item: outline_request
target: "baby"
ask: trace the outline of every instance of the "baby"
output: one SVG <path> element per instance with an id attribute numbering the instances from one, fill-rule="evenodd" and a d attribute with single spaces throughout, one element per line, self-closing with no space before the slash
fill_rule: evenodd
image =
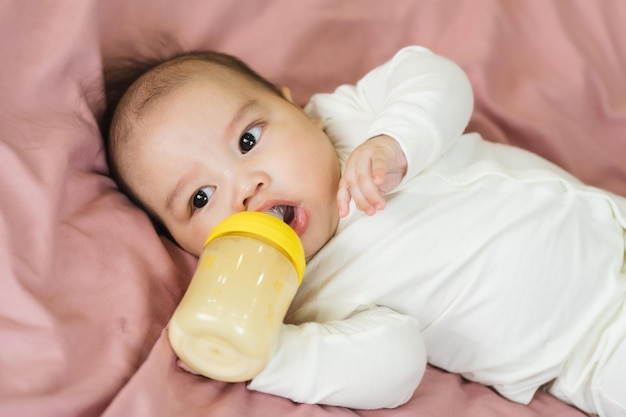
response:
<path id="1" fill-rule="evenodd" d="M 112 116 L 108 146 L 111 166 L 120 184 L 186 251 L 199 256 L 208 231 L 228 215 L 244 210 L 263 211 L 280 206 L 285 220 L 301 238 L 307 259 L 307 271 L 281 331 L 279 344 L 267 368 L 249 383 L 248 388 L 306 402 L 361 408 L 395 407 L 409 400 L 424 373 L 426 362 L 490 386 L 511 400 L 527 404 L 539 388 L 586 411 L 613 417 L 626 415 L 626 276 L 625 253 L 626 199 L 585 185 L 548 161 L 518 148 L 487 142 L 475 133 L 463 134 L 474 106 L 471 85 L 458 65 L 419 46 L 402 48 L 390 61 L 370 72 L 354 86 L 343 85 L 331 94 L 316 94 L 303 110 L 292 103 L 287 88 L 278 89 L 232 56 L 210 52 L 191 53 L 172 58 L 143 73 L 124 93 Z"/>

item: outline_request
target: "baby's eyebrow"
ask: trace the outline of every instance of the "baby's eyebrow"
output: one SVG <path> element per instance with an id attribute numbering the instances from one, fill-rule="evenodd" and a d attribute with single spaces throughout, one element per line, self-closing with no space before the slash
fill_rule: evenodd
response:
<path id="1" fill-rule="evenodd" d="M 237 111 L 234 116 L 229 123 L 227 129 L 228 134 L 230 134 L 240 125 L 247 115 L 257 104 L 257 99 L 250 99 L 244 103 Z"/>

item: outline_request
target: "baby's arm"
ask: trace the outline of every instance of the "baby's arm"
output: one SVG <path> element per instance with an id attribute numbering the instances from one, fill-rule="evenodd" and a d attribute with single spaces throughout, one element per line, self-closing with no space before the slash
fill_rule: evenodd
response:
<path id="1" fill-rule="evenodd" d="M 415 46 L 402 49 L 388 62 L 370 72 L 355 85 L 343 85 L 331 94 L 316 94 L 306 108 L 308 113 L 321 119 L 344 164 L 344 173 L 338 196 L 340 214 L 346 215 L 350 198 L 354 199 L 358 208 L 370 214 L 384 207 L 382 195 L 393 190 L 404 180 L 412 178 L 437 160 L 462 134 L 470 118 L 473 107 L 473 93 L 467 76 L 457 64 L 424 48 Z M 384 161 L 387 171 L 384 181 L 379 177 L 380 171 L 375 174 L 373 167 L 375 154 Z M 389 142 L 382 148 L 377 138 L 395 139 L 397 147 L 391 154 L 386 148 L 394 146 Z M 397 148 L 401 149 L 406 159 L 398 157 Z"/>
<path id="2" fill-rule="evenodd" d="M 311 322 L 299 325 L 283 325 L 279 345 L 266 369 L 248 384 L 250 389 L 285 397 L 297 402 L 324 404 L 365 409 L 389 408 L 398 406 L 409 400 L 422 377 L 426 366 L 425 350 L 417 320 L 383 307 L 375 306 L 356 312 L 345 320 L 322 323 Z"/>

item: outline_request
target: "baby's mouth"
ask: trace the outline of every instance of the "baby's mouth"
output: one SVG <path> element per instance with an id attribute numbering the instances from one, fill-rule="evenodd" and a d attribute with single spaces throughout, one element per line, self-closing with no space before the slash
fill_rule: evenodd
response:
<path id="1" fill-rule="evenodd" d="M 287 224 L 291 226 L 291 224 L 295 218 L 295 209 L 293 206 L 283 205 L 272 206 L 270 209 L 263 211 L 266 213 L 272 215 L 277 218 L 283 221 Z"/>

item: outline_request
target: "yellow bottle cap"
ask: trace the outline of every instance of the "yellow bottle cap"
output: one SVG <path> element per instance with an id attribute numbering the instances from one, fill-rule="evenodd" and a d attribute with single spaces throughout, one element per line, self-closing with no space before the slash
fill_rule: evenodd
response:
<path id="1" fill-rule="evenodd" d="M 225 219 L 213 228 L 205 242 L 205 246 L 211 241 L 217 238 L 228 234 L 243 235 L 250 235 L 261 239 L 271 244 L 281 251 L 287 256 L 294 266 L 300 283 L 304 274 L 306 266 L 304 251 L 300 238 L 291 227 L 281 220 L 267 213 L 251 211 L 244 211 L 233 214 Z"/>

